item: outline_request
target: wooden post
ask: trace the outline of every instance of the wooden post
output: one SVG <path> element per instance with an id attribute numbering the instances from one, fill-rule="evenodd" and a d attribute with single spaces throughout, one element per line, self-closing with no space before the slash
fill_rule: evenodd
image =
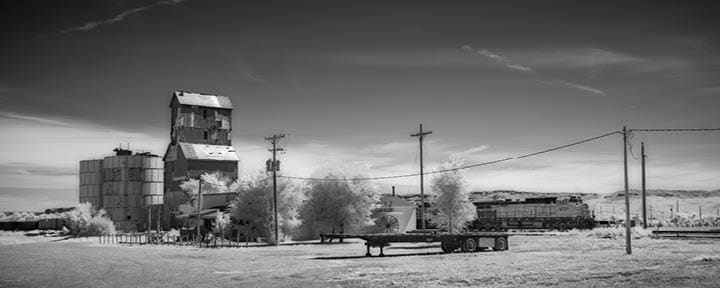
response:
<path id="1" fill-rule="evenodd" d="M 419 143 L 420 175 L 420 189 L 421 207 L 419 211 L 419 216 L 421 223 L 421 230 L 425 230 L 426 226 L 425 221 L 425 208 L 424 185 L 424 180 L 423 175 L 424 177 L 423 166 L 423 142 L 424 136 L 428 135 L 432 133 L 432 131 L 423 131 L 422 123 L 419 126 L 419 132 L 415 134 L 411 134 L 410 137 L 419 137 Z"/>
<path id="2" fill-rule="evenodd" d="M 646 186 L 645 159 L 646 159 L 644 142 L 641 142 L 641 156 L 642 184 L 642 206 L 643 228 L 647 230 L 647 219 L 646 196 Z"/>
<path id="3" fill-rule="evenodd" d="M 276 134 L 270 137 L 266 137 L 265 140 L 269 141 L 272 145 L 272 149 L 268 149 L 272 152 L 272 163 L 271 167 L 273 176 L 273 196 L 274 230 L 275 246 L 278 246 L 280 241 L 279 236 L 278 212 L 277 203 L 277 171 L 279 170 L 279 166 L 276 157 L 276 152 L 285 150 L 282 148 L 277 148 L 277 143 L 286 136 L 283 134 Z"/>
<path id="4" fill-rule="evenodd" d="M 699 206 L 699 219 L 702 220 L 702 206 Z"/>
<path id="5" fill-rule="evenodd" d="M 197 240 L 199 244 L 199 247 L 201 247 L 201 233 L 200 228 L 202 220 L 201 216 L 202 202 L 202 174 L 199 179 L 198 197 L 197 224 Z"/>
<path id="6" fill-rule="evenodd" d="M 631 242 L 630 213 L 629 193 L 628 174 L 627 156 L 628 136 L 628 132 L 626 128 L 627 127 L 623 127 L 623 142 L 624 170 L 625 209 L 626 209 L 625 225 L 626 241 L 626 252 L 628 255 L 632 254 Z"/>

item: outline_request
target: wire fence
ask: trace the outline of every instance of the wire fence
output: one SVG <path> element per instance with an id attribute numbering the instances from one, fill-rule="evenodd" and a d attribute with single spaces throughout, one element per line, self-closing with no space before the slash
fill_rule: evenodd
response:
<path id="1" fill-rule="evenodd" d="M 171 246 L 182 246 L 206 248 L 236 248 L 258 246 L 266 246 L 266 243 L 260 243 L 244 235 L 237 234 L 224 237 L 219 235 L 209 234 L 198 237 L 193 233 L 187 233 L 179 234 L 165 231 L 167 232 L 140 232 L 118 233 L 110 235 L 105 235 L 97 236 L 98 244 L 129 245 L 148 245 Z"/>

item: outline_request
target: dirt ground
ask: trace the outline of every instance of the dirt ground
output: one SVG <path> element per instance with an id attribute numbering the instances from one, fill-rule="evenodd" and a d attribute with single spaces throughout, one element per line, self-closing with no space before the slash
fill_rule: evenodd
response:
<path id="1" fill-rule="evenodd" d="M 0 287 L 448 287 L 524 287 L 547 286 L 572 287 L 717 287 L 720 280 L 720 240 L 674 240 L 638 239 L 633 241 L 633 255 L 625 256 L 624 239 L 599 239 L 576 233 L 556 236 L 513 236 L 509 238 L 510 251 L 440 254 L 438 245 L 416 244 L 399 244 L 385 249 L 386 257 L 363 257 L 365 249 L 362 241 L 358 240 L 340 244 L 321 244 L 311 243 L 273 247 L 228 248 L 218 249 L 160 246 L 117 246 L 97 243 L 95 239 L 66 239 L 55 236 L 25 236 L 19 233 L 3 232 L 0 237 Z M 375 256 L 379 249 L 372 249 Z"/>

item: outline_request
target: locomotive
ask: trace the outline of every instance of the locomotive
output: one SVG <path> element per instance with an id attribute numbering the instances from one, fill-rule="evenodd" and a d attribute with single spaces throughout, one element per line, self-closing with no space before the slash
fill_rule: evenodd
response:
<path id="1" fill-rule="evenodd" d="M 527 198 L 523 200 L 513 200 L 509 199 L 496 201 L 484 201 L 474 202 L 477 212 L 477 219 L 470 223 L 470 229 L 484 231 L 497 231 L 511 229 L 550 229 L 562 231 L 575 228 L 580 229 L 590 229 L 595 225 L 594 216 L 587 204 L 583 203 L 581 198 L 574 196 L 560 200 L 556 197 Z"/>

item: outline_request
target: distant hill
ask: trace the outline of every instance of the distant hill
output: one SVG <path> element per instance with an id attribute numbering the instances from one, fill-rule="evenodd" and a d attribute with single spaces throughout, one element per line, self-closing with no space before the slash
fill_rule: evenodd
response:
<path id="1" fill-rule="evenodd" d="M 584 193 L 560 192 L 536 192 L 508 190 L 495 190 L 493 191 L 479 191 L 471 192 L 471 201 L 478 201 L 512 199 L 518 199 L 542 197 L 551 197 L 564 198 L 572 196 L 579 196 L 585 201 L 596 200 L 611 201 L 624 199 L 624 191 L 618 191 L 610 194 Z M 720 197 L 720 190 L 675 190 L 654 189 L 646 191 L 648 197 L 669 198 L 678 198 L 682 199 L 689 198 L 701 198 Z M 630 194 L 631 198 L 636 198 L 641 196 L 641 190 L 637 189 L 631 189 Z"/>
<path id="2" fill-rule="evenodd" d="M 526 191 L 504 190 L 495 190 L 493 191 L 479 191 L 471 192 L 471 200 L 474 201 L 499 200 L 506 199 L 518 199 L 542 197 L 549 197 L 566 198 L 572 196 L 578 196 L 585 200 L 596 199 L 600 197 L 600 195 L 593 193 L 582 193 L 560 192 L 530 192 Z"/>
<path id="3" fill-rule="evenodd" d="M 677 198 L 699 198 L 720 197 L 720 190 L 714 190 L 710 191 L 704 190 L 672 190 L 655 189 L 651 190 L 646 190 L 646 194 L 648 197 Z M 620 198 L 624 198 L 626 192 L 622 191 L 618 191 L 604 196 L 601 198 L 608 200 L 615 200 Z M 632 197 L 640 197 L 642 192 L 638 189 L 631 189 L 628 194 Z"/>

